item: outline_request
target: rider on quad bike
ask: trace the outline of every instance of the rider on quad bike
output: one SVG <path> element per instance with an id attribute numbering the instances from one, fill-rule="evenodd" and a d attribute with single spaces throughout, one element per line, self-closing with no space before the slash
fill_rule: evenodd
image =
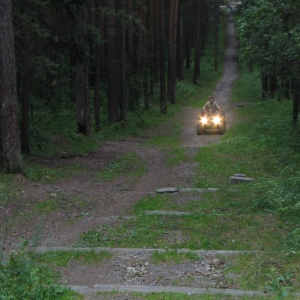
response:
<path id="1" fill-rule="evenodd" d="M 201 115 L 198 119 L 199 121 L 197 125 L 197 133 L 198 135 L 202 135 L 206 133 L 208 130 L 208 132 L 217 131 L 221 134 L 224 134 L 226 127 L 225 114 L 221 110 L 219 106 L 214 100 L 215 99 L 211 96 L 210 96 L 208 101 L 204 106 L 202 110 Z"/>
<path id="2" fill-rule="evenodd" d="M 210 96 L 209 97 L 207 102 L 204 106 L 203 109 L 203 113 L 205 113 L 212 114 L 217 112 L 220 111 L 220 108 L 218 104 L 214 101 L 214 97 Z"/>

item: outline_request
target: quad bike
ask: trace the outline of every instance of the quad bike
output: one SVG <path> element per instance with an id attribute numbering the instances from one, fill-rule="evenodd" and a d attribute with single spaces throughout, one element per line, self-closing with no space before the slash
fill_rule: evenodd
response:
<path id="1" fill-rule="evenodd" d="M 212 132 L 219 132 L 219 134 L 224 134 L 226 130 L 226 124 L 225 115 L 223 111 L 218 111 L 214 113 L 208 113 L 204 111 L 202 111 L 201 115 L 198 119 L 197 130 L 197 135 L 202 135 L 206 134 L 207 131 Z"/>

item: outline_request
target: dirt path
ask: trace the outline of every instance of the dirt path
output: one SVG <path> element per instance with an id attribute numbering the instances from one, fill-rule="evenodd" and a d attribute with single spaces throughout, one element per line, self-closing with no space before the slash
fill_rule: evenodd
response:
<path id="1" fill-rule="evenodd" d="M 221 108 L 225 112 L 226 116 L 227 128 L 230 128 L 233 124 L 233 112 L 234 104 L 231 103 L 231 96 L 232 88 L 237 78 L 239 73 L 237 61 L 238 42 L 236 37 L 234 24 L 229 20 L 225 29 L 227 40 L 225 47 L 224 62 L 224 72 L 222 77 L 217 84 L 215 90 L 212 94 Z M 197 122 L 197 118 L 200 113 L 200 109 L 195 109 L 190 107 L 186 107 L 183 113 L 182 118 L 185 124 L 182 133 L 182 147 L 202 147 L 212 143 L 218 142 L 220 139 L 220 135 L 207 135 L 199 137 L 195 134 L 195 130 Z"/>
<path id="2" fill-rule="evenodd" d="M 72 164 L 80 164 L 84 166 L 84 172 L 77 176 L 51 184 L 38 184 L 30 182 L 23 178 L 18 178 L 23 186 L 21 193 L 23 200 L 18 204 L 0 209 L 1 220 L 9 219 L 9 227 L 6 246 L 7 251 L 12 250 L 21 238 L 29 240 L 32 246 L 53 247 L 71 246 L 78 238 L 81 233 L 95 228 L 100 225 L 112 225 L 120 221 L 116 216 L 126 216 L 131 206 L 144 196 L 153 194 L 157 188 L 173 186 L 192 187 L 193 168 L 196 166 L 192 159 L 197 152 L 199 148 L 219 141 L 221 137 L 215 134 L 211 135 L 197 136 L 196 131 L 197 119 L 200 109 L 185 107 L 180 118 L 184 124 L 181 135 L 182 145 L 186 150 L 191 158 L 188 162 L 175 166 L 168 166 L 166 162 L 167 156 L 164 150 L 157 147 L 145 146 L 142 142 L 148 137 L 130 138 L 117 142 L 105 142 L 100 149 L 83 157 L 71 157 L 67 158 L 57 157 L 38 162 L 45 166 L 53 166 L 58 165 L 67 167 Z M 138 251 L 122 252 L 116 258 L 100 268 L 96 266 L 83 266 L 79 264 L 72 263 L 70 268 L 61 270 L 66 284 L 90 287 L 100 283 L 105 284 L 160 285 L 167 286 L 169 281 L 176 280 L 183 286 L 188 282 L 189 275 L 193 271 L 196 279 L 190 287 L 217 288 L 230 288 L 225 281 L 221 272 L 216 272 L 223 268 L 224 263 L 210 254 L 205 254 L 205 266 L 214 266 L 215 280 L 204 280 L 207 275 L 204 271 L 194 271 L 206 267 L 189 262 L 182 265 L 164 266 L 156 269 L 146 264 L 149 258 L 149 252 Z M 232 111 L 234 106 L 230 103 L 232 86 L 238 75 L 237 56 L 237 41 L 235 35 L 233 23 L 229 21 L 226 27 L 227 40 L 225 56 L 224 75 L 218 83 L 213 95 L 226 114 L 227 128 L 231 127 L 234 121 Z M 129 151 L 138 154 L 146 163 L 148 167 L 148 173 L 134 181 L 130 178 L 119 178 L 112 182 L 107 183 L 100 180 L 95 174 L 109 162 L 118 155 Z M 38 205 L 57 198 L 58 207 L 44 217 L 41 213 L 40 218 L 32 218 L 31 212 Z M 147 275 L 137 277 L 129 271 L 128 266 L 133 266 L 147 271 Z M 5 233 L 5 226 L 2 222 L 1 233 Z M 162 129 L 158 130 L 150 135 L 160 134 Z M 170 278 L 166 274 L 177 274 Z"/>

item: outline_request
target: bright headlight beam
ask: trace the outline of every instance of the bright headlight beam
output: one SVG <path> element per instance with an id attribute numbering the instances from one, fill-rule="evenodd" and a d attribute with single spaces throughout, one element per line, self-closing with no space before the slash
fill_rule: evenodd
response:
<path id="1" fill-rule="evenodd" d="M 206 124 L 207 122 L 207 118 L 203 117 L 204 118 L 200 118 L 202 119 L 200 120 L 202 124 Z"/>
<path id="2" fill-rule="evenodd" d="M 220 117 L 214 117 L 214 119 L 213 120 L 215 124 L 219 124 L 221 120 Z"/>

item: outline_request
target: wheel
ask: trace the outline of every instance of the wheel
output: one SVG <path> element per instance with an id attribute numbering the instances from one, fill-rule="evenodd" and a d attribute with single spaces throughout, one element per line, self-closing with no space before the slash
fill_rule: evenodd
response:
<path id="1" fill-rule="evenodd" d="M 219 127 L 219 132 L 220 134 L 224 134 L 226 130 L 226 123 L 224 120 L 223 122 Z"/>
<path id="2" fill-rule="evenodd" d="M 197 127 L 197 135 L 201 135 L 205 134 L 205 126 L 204 126 L 200 124 L 198 124 Z"/>

